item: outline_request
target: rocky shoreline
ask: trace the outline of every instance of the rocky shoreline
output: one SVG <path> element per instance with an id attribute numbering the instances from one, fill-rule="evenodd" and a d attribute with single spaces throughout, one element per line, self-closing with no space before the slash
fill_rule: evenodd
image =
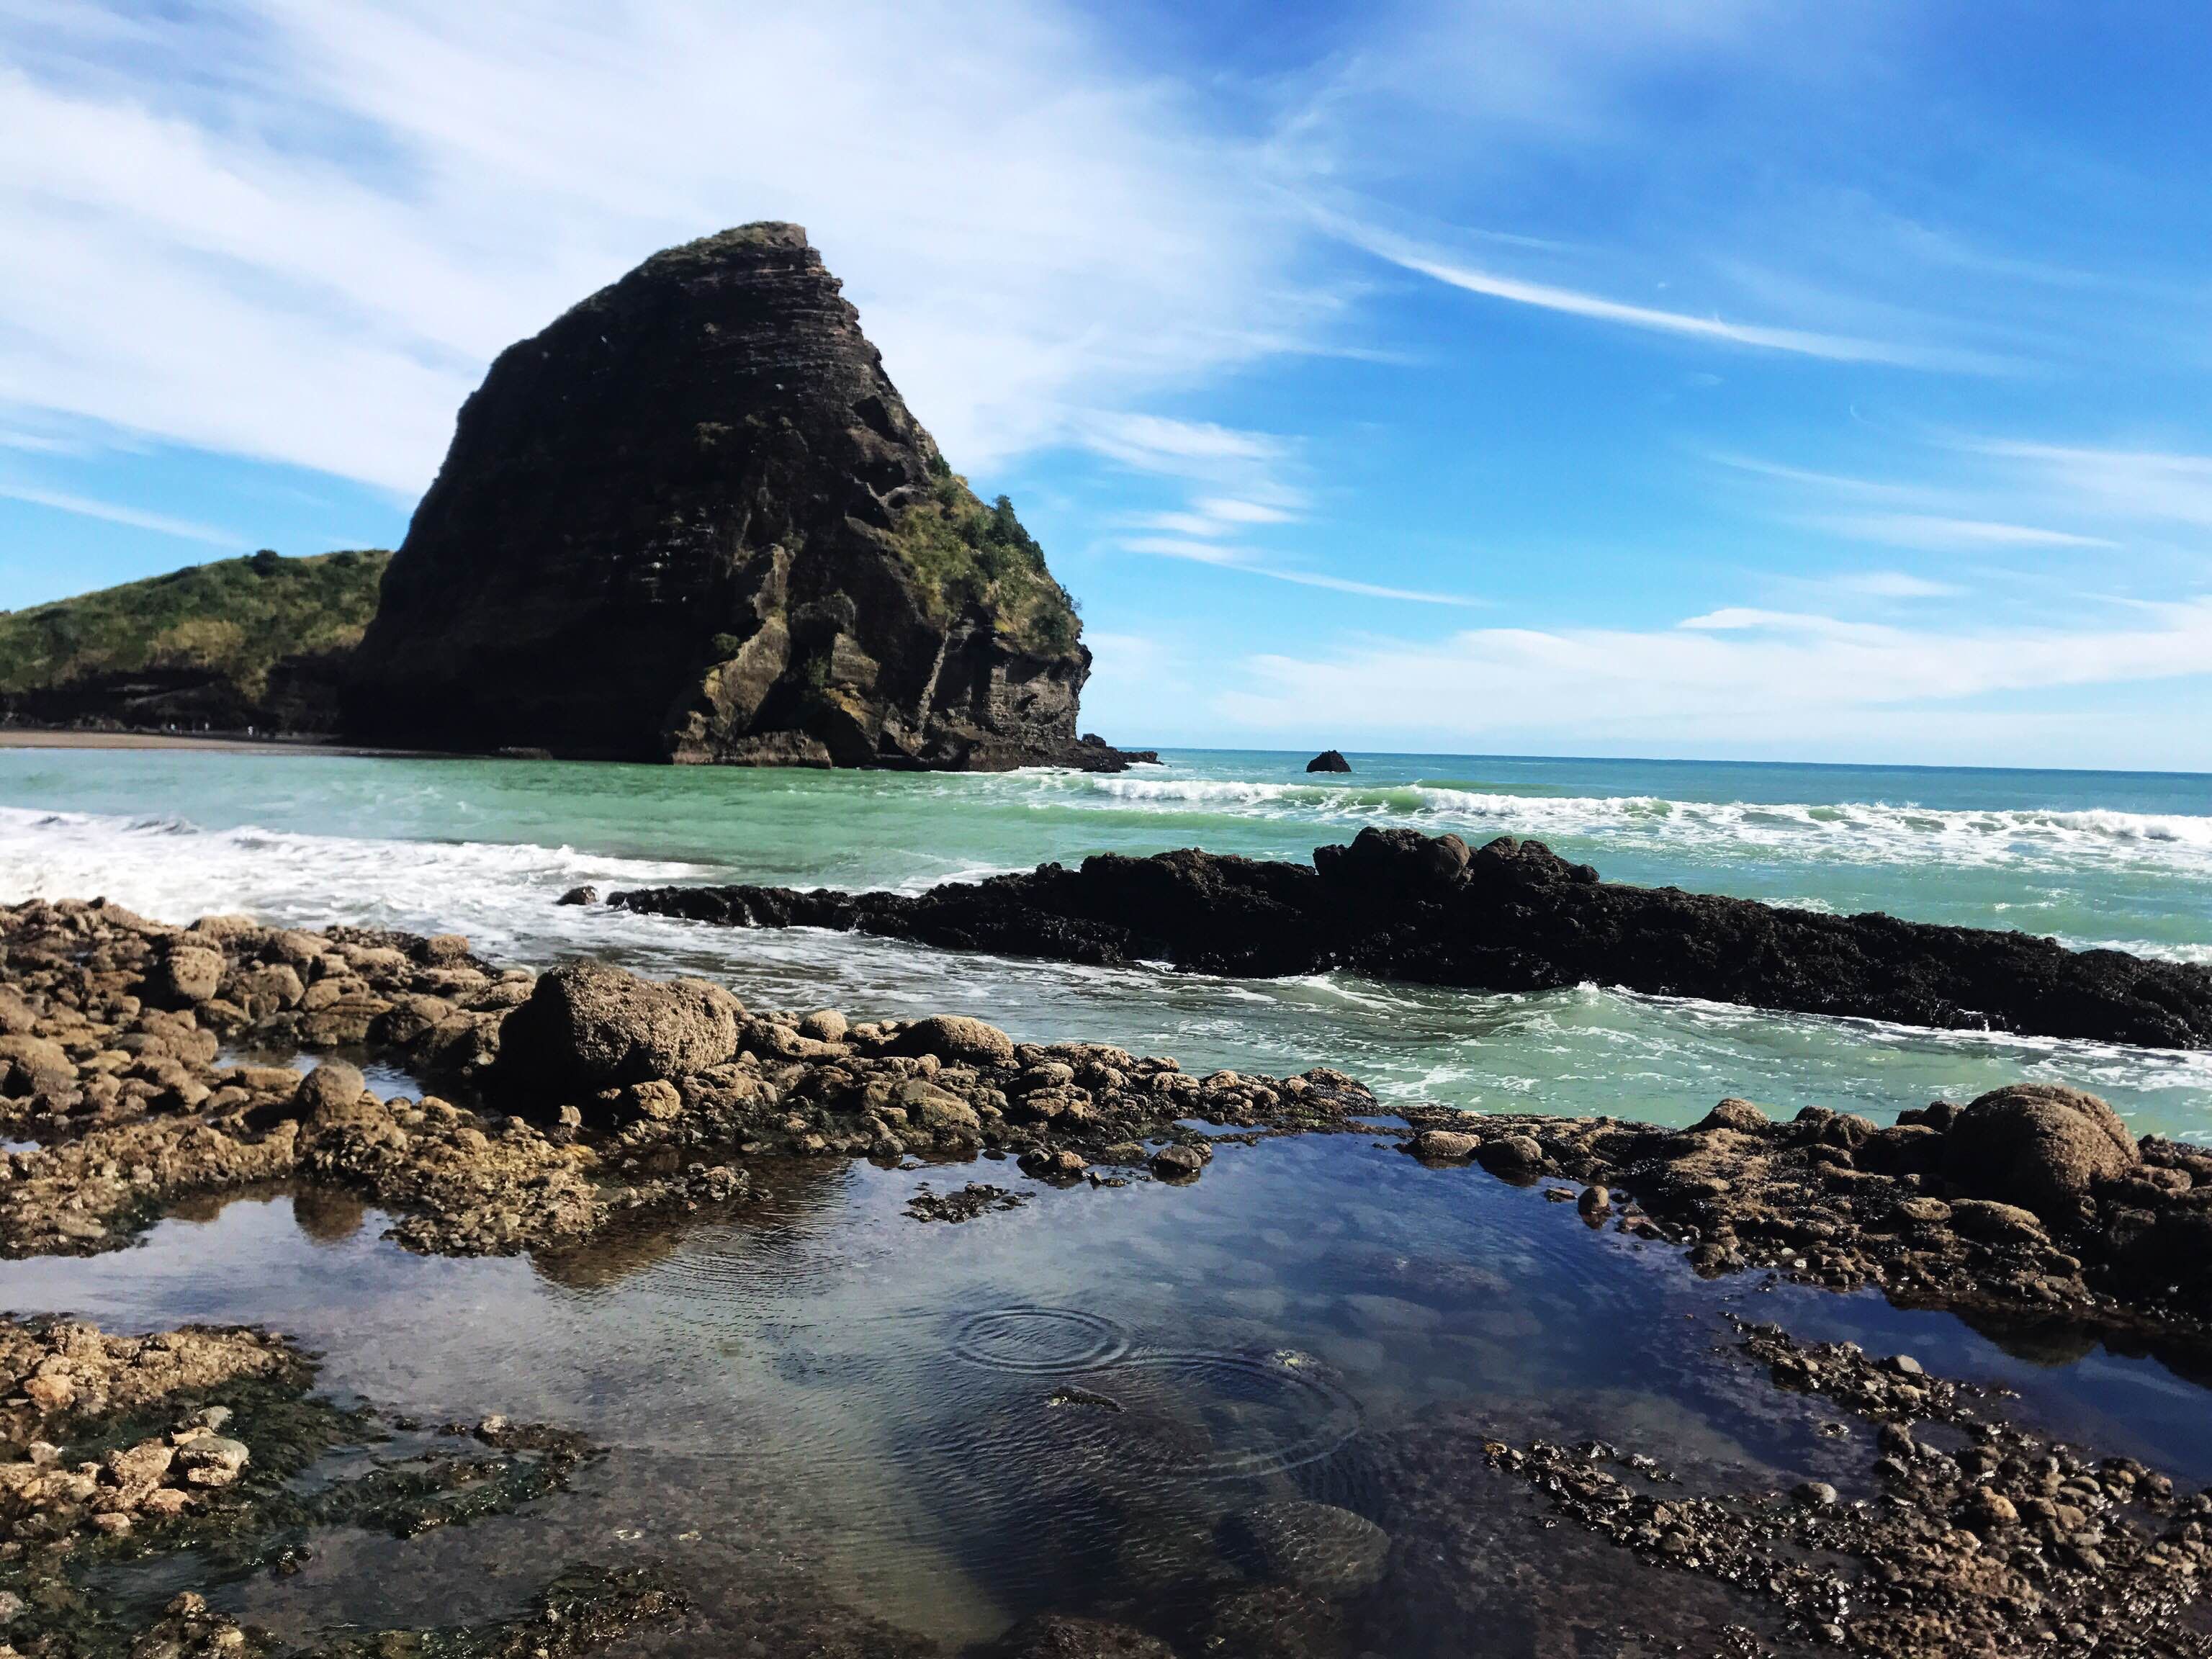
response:
<path id="1" fill-rule="evenodd" d="M 2106 950 L 2072 951 L 2029 934 L 1909 922 L 1880 913 L 1840 917 L 1740 899 L 1605 882 L 1591 866 L 1568 863 L 1540 842 L 1502 837 L 1472 851 L 1460 837 L 1366 829 L 1349 845 L 1316 848 L 1312 865 L 1261 861 L 1188 849 L 1141 858 L 1110 854 L 911 895 L 739 885 L 662 887 L 613 893 L 609 902 L 635 911 L 742 927 L 809 927 L 860 932 L 947 948 L 1110 966 L 1152 962 L 1210 974 L 1271 977 L 1343 971 L 1378 978 L 1498 992 L 1537 992 L 1585 983 L 1823 1016 L 2177 1048 L 2212 1047 L 2212 970 Z"/>
<path id="2" fill-rule="evenodd" d="M 717 1212 L 747 1197 L 765 1160 L 866 1158 L 943 1167 L 954 1179 L 909 1206 L 916 1218 L 965 1224 L 1030 1200 L 1072 1205 L 1092 1185 L 1200 1180 L 1217 1158 L 1280 1134 L 1355 1136 L 1433 1168 L 1437 1180 L 1496 1179 L 1561 1199 L 1553 1225 L 1578 1224 L 1676 1246 L 1703 1275 L 1742 1272 L 1950 1309 L 1981 1322 L 2104 1334 L 2178 1356 L 2185 1370 L 2212 1351 L 2212 1153 L 2155 1138 L 2136 1140 L 2102 1103 L 2071 1090 L 2002 1089 L 1964 1106 L 1938 1103 L 1887 1126 L 1814 1108 L 1781 1122 L 1741 1100 L 1684 1130 L 1612 1121 L 1386 1107 L 1352 1079 L 1323 1067 L 1291 1078 L 1187 1072 L 1104 1045 L 1020 1043 L 981 1020 L 855 1021 L 749 1010 L 726 989 L 641 978 L 589 960 L 539 973 L 486 963 L 463 939 L 340 927 L 323 933 L 204 917 L 187 928 L 156 923 L 105 903 L 34 902 L 0 909 L 0 1124 L 27 1142 L 0 1157 L 0 1252 L 16 1256 L 116 1249 L 166 1210 L 197 1199 L 289 1182 L 341 1188 L 394 1217 L 393 1237 L 424 1252 L 478 1255 L 568 1251 L 629 1217 Z M 1502 1476 L 1605 1547 L 1766 1599 L 1789 1641 L 1883 1653 L 2203 1652 L 2203 1639 L 2169 1619 L 2212 1566 L 2206 1504 L 2139 1464 L 2095 1462 L 2010 1424 L 1960 1386 L 1927 1378 L 1910 1362 L 1745 1328 L 1743 1349 L 1774 1387 L 1816 1395 L 1865 1419 L 1879 1452 L 1880 1501 L 1796 1492 L 1678 1493 L 1645 1452 L 1500 1435 L 1500 1424 L 1442 1413 L 1379 1450 L 1408 1525 L 1464 1501 L 1465 1482 Z M 276 1479 L 363 1423 L 307 1395 L 313 1364 L 261 1332 L 111 1336 L 71 1321 L 0 1321 L 0 1595 L 52 1587 L 103 1552 L 233 1528 L 283 1531 Z M 1287 1504 L 1225 1522 L 1193 1623 L 1170 1642 L 1161 1607 L 1035 1620 L 973 1652 L 1013 1659 L 1183 1652 L 1350 1656 L 1345 1608 L 1358 1603 L 1391 1547 L 1370 1522 L 1326 1504 Z M 556 1490 L 588 1450 L 557 1431 L 477 1425 L 459 1462 L 435 1449 L 328 1512 L 405 1526 L 495 1511 Z M 580 1653 L 640 1621 L 683 1618 L 682 1595 L 650 1578 L 585 1577 L 534 1613 L 489 1632 L 470 1651 Z M 187 1594 L 135 1640 L 149 1656 L 257 1652 L 257 1638 Z M 885 1630 L 842 1629 L 836 1651 L 924 1655 L 931 1644 Z M 58 1656 L 110 1650 L 61 1633 L 87 1609 L 36 1627 L 55 1634 L 15 1650 Z M 359 1065 L 403 1066 L 428 1093 L 372 1091 Z M 815 1613 L 763 1653 L 816 1651 Z M 1030 1190 L 974 1178 L 978 1162 L 1018 1164 Z M 244 1055 L 301 1050 L 325 1056 L 306 1074 Z M 1965 1431 L 1965 1451 L 1914 1439 L 1918 1423 Z M 492 1511 L 459 1501 L 460 1486 L 495 1495 Z M 1777 1650 L 1748 1630 L 1734 1651 Z"/>
<path id="3" fill-rule="evenodd" d="M 0 911 L 0 1127 L 36 1143 L 0 1157 L 0 1254 L 87 1253 L 114 1248 L 177 1201 L 287 1179 L 340 1187 L 395 1214 L 394 1237 L 412 1249 L 451 1254 L 509 1253 L 579 1244 L 627 1214 L 690 1212 L 742 1197 L 763 1158 L 1006 1161 L 1047 1184 L 1196 1180 L 1219 1150 L 1284 1133 L 1363 1134 L 1437 1165 L 1465 1164 L 1517 1184 L 1565 1181 L 1584 1215 L 1683 1245 L 1703 1273 L 1764 1268 L 1840 1289 L 1876 1285 L 1901 1303 L 2144 1331 L 2185 1343 L 2212 1331 L 2212 1152 L 2150 1136 L 2138 1141 L 2101 1101 L 2072 1090 L 2027 1085 L 1902 1112 L 1893 1126 L 1812 1107 L 1780 1123 L 1748 1102 L 1729 1099 L 1686 1130 L 1606 1118 L 1475 1114 L 1420 1104 L 1386 1107 L 1354 1079 L 1324 1066 L 1292 1077 L 1186 1073 L 1176 1061 L 1090 1043 L 1028 1044 L 966 1016 L 853 1023 L 837 1011 L 757 1012 L 705 981 L 653 981 L 586 958 L 540 974 L 483 963 L 460 938 L 343 928 L 317 934 L 218 916 L 175 928 L 103 903 L 33 902 Z M 353 1060 L 400 1067 L 426 1085 L 420 1098 L 372 1092 Z M 236 1058 L 275 1049 L 325 1054 L 310 1073 Z M 992 1204 L 925 1206 L 952 1218 Z"/>

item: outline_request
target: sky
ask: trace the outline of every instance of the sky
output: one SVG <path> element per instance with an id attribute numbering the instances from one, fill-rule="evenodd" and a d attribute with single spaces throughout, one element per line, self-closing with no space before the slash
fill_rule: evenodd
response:
<path id="1" fill-rule="evenodd" d="M 0 606 L 15 607 L 240 551 L 396 545 L 489 359 L 659 247 L 755 218 L 806 225 L 915 411 L 983 494 L 1009 493 L 1083 610 L 1097 661 L 1083 724 L 1125 744 L 2212 769 L 2212 31 L 2197 2 L 1786 4 L 1717 0 L 1361 4 L 664 0 L 236 0 L 228 5 L 0 0 Z"/>

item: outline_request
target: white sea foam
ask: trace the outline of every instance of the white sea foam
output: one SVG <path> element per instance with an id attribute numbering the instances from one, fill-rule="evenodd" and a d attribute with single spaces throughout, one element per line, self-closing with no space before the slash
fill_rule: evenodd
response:
<path id="1" fill-rule="evenodd" d="M 100 896 L 161 921 L 182 921 L 206 913 L 241 912 L 307 927 L 342 923 L 393 926 L 428 932 L 458 929 L 494 949 L 544 930 L 543 915 L 564 889 L 584 883 L 606 887 L 697 878 L 708 873 L 695 865 L 611 857 L 562 847 L 315 836 L 252 827 L 209 830 L 174 817 L 136 817 L 0 807 L 0 899 Z"/>
<path id="2" fill-rule="evenodd" d="M 1878 802 L 1826 804 L 1686 801 L 1655 796 L 1540 796 L 1465 788 L 1437 783 L 1358 786 L 1253 781 L 1063 775 L 1025 780 L 1043 798 L 1089 799 L 1099 805 L 1159 813 L 1200 813 L 1332 824 L 1373 823 L 1442 830 L 1589 838 L 1717 854 L 1746 851 L 1872 863 L 1920 862 L 2053 868 L 2126 864 L 2212 876 L 2212 817 L 2135 813 L 2106 809 L 1941 809 Z"/>

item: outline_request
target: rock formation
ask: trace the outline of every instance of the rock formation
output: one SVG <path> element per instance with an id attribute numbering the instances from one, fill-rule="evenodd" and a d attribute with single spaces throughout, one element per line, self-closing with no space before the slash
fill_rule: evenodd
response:
<path id="1" fill-rule="evenodd" d="M 1473 853 L 1459 837 L 1366 829 L 1348 846 L 1319 848 L 1310 866 L 1182 850 L 1143 858 L 1115 854 L 914 894 L 815 892 L 749 886 L 665 888 L 613 895 L 609 902 L 635 909 L 735 924 L 852 929 L 937 945 L 1109 965 L 1160 960 L 1195 971 L 1265 977 L 1335 971 L 1491 991 L 1534 992 L 1590 981 L 1655 994 L 1692 997 L 1824 1015 L 2176 1048 L 2212 1048 L 2212 972 L 2106 950 L 2077 951 L 2022 933 L 1913 923 L 1881 914 L 1838 917 L 1735 898 L 1601 882 L 1595 868 L 1565 862 L 1540 843 L 1502 837 Z"/>
<path id="2" fill-rule="evenodd" d="M 346 717 L 350 735 L 376 743 L 483 750 L 513 748 L 635 760 L 992 769 L 1042 762 L 1117 770 L 1127 757 L 1076 732 L 1077 699 L 1091 665 L 1074 607 L 1006 501 L 980 502 L 907 409 L 833 278 L 798 226 L 761 222 L 665 251 L 501 356 L 461 411 L 450 452 L 386 579 L 381 605 L 358 653 Z"/>
<path id="3" fill-rule="evenodd" d="M 1331 749 L 1319 753 L 1309 762 L 1304 769 L 1308 773 L 1349 774 L 1352 769 L 1340 751 Z"/>

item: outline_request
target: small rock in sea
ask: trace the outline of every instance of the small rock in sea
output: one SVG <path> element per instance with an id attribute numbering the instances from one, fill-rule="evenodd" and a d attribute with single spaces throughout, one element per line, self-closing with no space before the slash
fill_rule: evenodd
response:
<path id="1" fill-rule="evenodd" d="M 211 1435 L 193 1441 L 178 1449 L 175 1462 L 185 1468 L 186 1480 L 194 1486 L 224 1486 L 235 1481 L 250 1460 L 249 1449 L 242 1442 Z"/>
<path id="2" fill-rule="evenodd" d="M 1924 1368 L 1916 1358 L 1908 1354 L 1898 1354 L 1891 1358 L 1889 1364 L 1891 1369 L 1900 1375 L 1917 1377 L 1924 1375 Z"/>
<path id="3" fill-rule="evenodd" d="M 1037 1178 L 1053 1181 L 1072 1180 L 1082 1176 L 1088 1167 L 1086 1161 L 1072 1149 L 1062 1148 L 1035 1148 L 1022 1153 L 1018 1166 L 1026 1174 Z"/>
<path id="4" fill-rule="evenodd" d="M 1473 1156 L 1480 1143 L 1476 1136 L 1458 1131 L 1431 1129 L 1424 1131 L 1413 1138 L 1412 1149 L 1415 1156 L 1425 1161 L 1438 1162 L 1462 1161 Z"/>
<path id="5" fill-rule="evenodd" d="M 1476 1153 L 1476 1158 L 1485 1169 L 1502 1179 L 1521 1185 L 1532 1184 L 1542 1171 L 1547 1158 L 1542 1146 L 1531 1135 L 1516 1133 L 1485 1142 Z"/>
<path id="6" fill-rule="evenodd" d="M 1595 1184 L 1584 1188 L 1577 1200 L 1578 1211 L 1585 1216 L 1598 1216 L 1607 1212 L 1611 1207 L 1611 1195 L 1608 1188 L 1602 1185 Z"/>
<path id="7" fill-rule="evenodd" d="M 1201 1148 L 1182 1143 L 1176 1143 L 1162 1148 L 1152 1155 L 1150 1167 L 1156 1176 L 1170 1181 L 1194 1179 L 1200 1174 L 1209 1157 Z"/>
<path id="8" fill-rule="evenodd" d="M 1349 774 L 1352 769 L 1346 757 L 1339 751 L 1333 749 L 1322 751 L 1309 762 L 1304 769 L 1308 773 Z"/>
<path id="9" fill-rule="evenodd" d="M 586 906 L 597 903 L 599 896 L 597 887 L 588 884 L 580 884 L 566 890 L 556 902 L 560 906 Z"/>
<path id="10" fill-rule="evenodd" d="M 1837 1488 L 1829 1483 L 1819 1481 L 1806 1481 L 1794 1489 L 1793 1498 L 1802 1507 L 1818 1510 L 1832 1509 L 1838 1504 L 1839 1497 Z"/>

